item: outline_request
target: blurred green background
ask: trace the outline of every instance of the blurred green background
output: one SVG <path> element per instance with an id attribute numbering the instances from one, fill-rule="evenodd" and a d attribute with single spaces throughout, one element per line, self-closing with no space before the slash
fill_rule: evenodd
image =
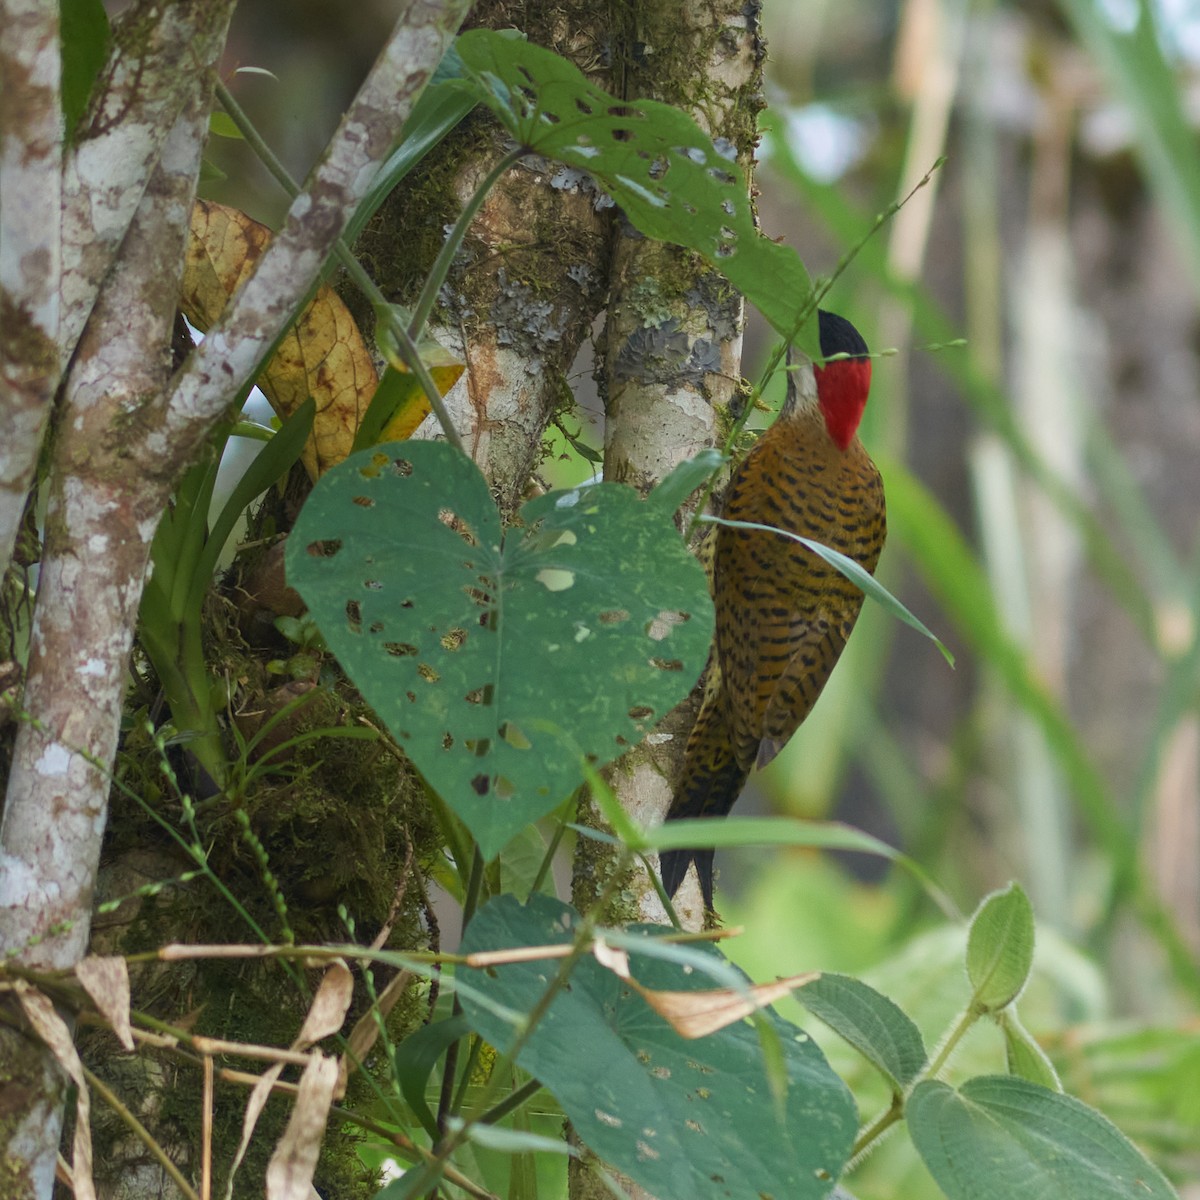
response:
<path id="1" fill-rule="evenodd" d="M 764 233 L 795 245 L 814 274 L 830 275 L 886 208 L 947 159 L 839 276 L 825 305 L 850 316 L 879 353 L 863 436 L 886 477 L 891 533 L 880 576 L 957 654 L 952 671 L 931 644 L 869 606 L 819 708 L 782 755 L 748 788 L 739 810 L 846 819 L 904 848 L 969 912 L 986 891 L 1016 877 L 1030 893 L 1040 922 L 1039 977 L 1021 1009 L 1076 1095 L 1104 1110 L 1194 1197 L 1200 1196 L 1200 538 L 1200 387 L 1198 383 L 1200 264 L 1200 7 L 1182 0 L 1061 0 L 1060 4 L 764 0 L 763 20 L 771 52 L 758 201 Z M 817 967 L 861 973 L 897 999 L 934 1038 L 966 995 L 956 937 L 908 878 L 879 861 L 748 852 L 719 854 L 718 906 L 727 923 L 748 928 L 726 947 L 757 978 Z M 290 6 L 285 26 L 275 5 L 260 0 L 239 6 L 231 52 L 279 79 L 240 78 L 237 93 L 293 171 L 304 174 L 392 19 L 382 0 L 345 10 L 315 0 Z M 230 177 L 209 192 L 271 221 L 282 203 L 243 146 L 229 141 L 214 153 Z M 933 1196 L 897 1139 L 854 1178 L 869 1196 Z M 577 364 L 582 437 L 598 445 L 588 357 Z M 572 483 L 594 469 L 566 443 L 546 477 Z M 751 379 L 769 351 L 764 325 L 750 317 L 744 370 Z M 1001 1068 L 1000 1040 L 979 1036 L 969 1051 L 977 1069 Z M 838 1054 L 837 1065 L 853 1078 L 861 1069 Z"/>

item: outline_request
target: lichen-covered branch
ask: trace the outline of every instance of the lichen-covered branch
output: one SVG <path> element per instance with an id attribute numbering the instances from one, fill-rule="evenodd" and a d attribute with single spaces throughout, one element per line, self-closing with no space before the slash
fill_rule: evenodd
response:
<path id="1" fill-rule="evenodd" d="M 107 771 L 115 751 L 127 661 L 155 528 L 174 486 L 308 289 L 450 40 L 466 8 L 466 0 L 436 4 L 412 0 L 283 229 L 208 340 L 171 383 L 169 349 L 187 226 L 210 105 L 213 70 L 223 45 L 234 0 L 166 6 L 140 44 L 147 58 L 139 63 L 118 53 L 90 120 L 88 147 L 107 145 L 107 156 L 81 151 L 67 170 L 70 255 L 74 326 L 86 328 L 75 351 L 52 457 L 45 541 L 23 706 L 30 717 L 19 730 L 0 832 L 0 946 L 41 967 L 62 967 L 75 961 L 86 947 L 92 895 L 106 815 Z M 60 1088 L 30 1066 L 30 1042 L 0 1033 L 0 1075 L 29 1081 L 21 1110 L 38 1112 L 39 1128 L 32 1140 L 28 1126 L 0 1128 L 7 1160 L 29 1166 L 12 1196 L 48 1196 L 43 1164 L 54 1160 Z M 92 305 L 98 260 L 85 211 L 120 251 Z M 159 52 L 185 82 L 153 94 Z M 144 190 L 129 181 L 130 164 L 156 159 Z M 185 9 L 196 19 L 190 27 L 169 23 Z M 136 38 L 120 43 L 132 55 Z"/>
<path id="2" fill-rule="evenodd" d="M 9 564 L 61 368 L 58 336 L 61 259 L 60 225 L 52 216 L 59 211 L 62 150 L 58 0 L 0 0 L 0 221 L 0 572 Z"/>
<path id="3" fill-rule="evenodd" d="M 63 259 L 61 345 L 68 355 L 80 336 L 101 284 L 109 270 L 177 118 L 208 61 L 205 44 L 212 29 L 227 20 L 228 0 L 196 0 L 190 3 L 163 4 L 160 0 L 137 0 L 113 22 L 113 46 L 88 108 L 63 163 Z"/>
<path id="4" fill-rule="evenodd" d="M 486 475 L 503 512 L 513 513 L 543 453 L 543 436 L 551 418 L 571 405 L 570 371 L 607 294 L 608 245 L 613 209 L 585 175 L 531 155 L 506 172 L 491 190 L 472 224 L 440 296 L 431 324 L 432 335 L 463 359 L 467 371 L 445 399 L 466 447 Z M 490 120 L 469 121 L 383 208 L 358 244 L 360 253 L 385 292 L 411 302 L 451 225 L 482 180 L 509 149 Z M 472 8 L 472 25 L 502 29 L 518 23 L 531 43 L 548 47 L 572 61 L 604 87 L 612 84 L 600 66 L 610 34 L 607 12 L 586 0 L 567 0 L 551 5 L 522 5 L 518 14 L 507 0 L 481 0 Z M 438 436 L 437 425 L 430 420 L 417 436 Z"/>
<path id="5" fill-rule="evenodd" d="M 233 0 L 207 36 L 207 59 L 193 82 L 193 94 L 171 130 L 159 164 L 141 198 L 114 269 L 101 290 L 66 380 L 63 413 L 54 447 L 41 569 L 24 700 L 29 719 L 18 731 L 0 833 L 0 946 L 39 966 L 64 967 L 78 960 L 86 949 L 109 783 L 105 769 L 115 753 L 126 667 L 153 533 L 167 499 L 166 480 L 142 469 L 129 452 L 128 426 L 148 397 L 162 392 L 169 376 L 169 347 L 187 226 L 207 126 L 212 67 L 222 47 Z M 40 1116 L 37 1136 L 0 1127 L 7 1161 L 30 1167 L 13 1196 L 48 1196 L 58 1135 L 63 1083 L 46 1055 L 7 1031 L 0 1041 L 0 1071 L 26 1074 L 25 1103 Z M 50 1181 L 43 1180 L 39 1164 L 51 1163 Z"/>

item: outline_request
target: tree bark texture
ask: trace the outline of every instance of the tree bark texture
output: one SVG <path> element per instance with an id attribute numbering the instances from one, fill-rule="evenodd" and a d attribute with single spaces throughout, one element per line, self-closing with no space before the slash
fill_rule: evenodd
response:
<path id="1" fill-rule="evenodd" d="M 462 19 L 466 1 L 441 5 L 412 0 L 280 233 L 205 343 L 170 382 L 169 351 L 184 243 L 210 106 L 213 71 L 223 46 L 234 0 L 133 7 L 117 30 L 115 52 L 87 129 L 65 171 L 62 338 L 75 354 L 51 457 L 48 513 L 24 704 L 0 831 L 0 946 L 24 962 L 43 969 L 71 966 L 87 946 L 91 905 L 132 638 L 154 530 L 174 487 L 308 290 Z M 61 1082 L 34 1043 L 5 1028 L 0 1037 L 0 1079 L 23 1082 L 22 1101 L 1 1134 L 8 1161 L 28 1167 L 5 1195 L 48 1196 L 47 1160 L 53 1168 Z M 31 1132 L 28 1112 L 47 1117 Z"/>
<path id="2" fill-rule="evenodd" d="M 647 491 L 677 465 L 720 439 L 719 429 L 740 384 L 743 313 L 742 296 L 695 252 L 645 239 L 621 222 L 613 247 L 608 315 L 604 334 L 605 476 Z M 620 86 L 624 98 L 667 101 L 687 111 L 750 180 L 757 137 L 765 47 L 761 37 L 758 3 L 663 3 L 629 8 L 621 35 Z M 699 697 L 699 691 L 662 722 L 656 733 L 617 764 L 612 780 L 623 802 L 640 821 L 653 822 L 666 813 Z M 698 929 L 704 922 L 704 905 L 693 873 L 676 896 L 676 909 L 686 926 Z M 639 919 L 666 920 L 648 878 L 633 881 Z"/>

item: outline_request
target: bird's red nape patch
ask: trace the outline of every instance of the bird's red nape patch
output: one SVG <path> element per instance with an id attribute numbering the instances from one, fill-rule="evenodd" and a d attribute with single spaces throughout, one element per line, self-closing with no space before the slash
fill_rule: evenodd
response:
<path id="1" fill-rule="evenodd" d="M 843 453 L 847 450 L 859 426 L 868 396 L 871 378 L 871 359 L 865 357 L 836 360 L 814 368 L 819 404 L 830 437 Z"/>

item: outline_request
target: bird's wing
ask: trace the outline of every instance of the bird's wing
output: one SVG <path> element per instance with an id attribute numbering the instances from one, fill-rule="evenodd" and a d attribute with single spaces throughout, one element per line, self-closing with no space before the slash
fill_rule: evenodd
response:
<path id="1" fill-rule="evenodd" d="M 759 728 L 760 737 L 755 758 L 755 769 L 763 768 L 779 753 L 814 706 L 844 648 L 854 624 L 861 602 L 851 598 L 852 610 L 843 608 L 837 617 L 823 611 L 817 622 L 807 628 L 799 640 L 762 713 Z"/>

